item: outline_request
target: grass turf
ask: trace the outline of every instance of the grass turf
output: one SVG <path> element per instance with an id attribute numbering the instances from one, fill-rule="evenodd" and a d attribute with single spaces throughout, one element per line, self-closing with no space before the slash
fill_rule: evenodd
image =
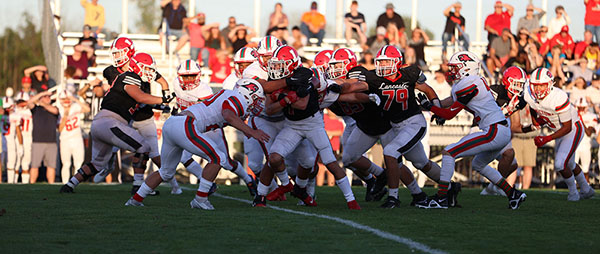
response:
<path id="1" fill-rule="evenodd" d="M 160 187 L 161 196 L 145 198 L 146 207 L 128 207 L 122 206 L 129 197 L 130 185 L 79 185 L 75 194 L 58 194 L 59 185 L 5 185 L 0 185 L 0 209 L 5 208 L 7 212 L 0 217 L 0 249 L 2 253 L 47 252 L 134 252 L 153 253 L 201 251 L 206 252 L 335 252 L 359 252 L 372 251 L 378 253 L 414 252 L 408 246 L 384 239 L 370 233 L 328 220 L 292 214 L 265 208 L 254 208 L 247 204 L 214 196 L 210 198 L 217 211 L 205 211 L 188 208 L 195 192 L 187 190 L 180 196 L 170 195 L 167 187 Z M 288 196 L 288 201 L 268 203 L 280 207 L 346 219 L 422 243 L 432 248 L 453 253 L 543 253 L 566 252 L 589 253 L 600 248 L 600 238 L 597 233 L 600 200 L 595 198 L 578 202 L 566 202 L 566 193 L 537 190 L 527 191 L 528 197 L 521 209 L 515 211 L 507 209 L 507 200 L 503 197 L 479 196 L 480 189 L 463 189 L 458 201 L 464 208 L 441 210 L 426 210 L 409 207 L 410 195 L 406 189 L 399 190 L 402 207 L 386 211 L 378 207 L 382 202 L 360 202 L 364 197 L 364 188 L 354 188 L 363 211 L 349 211 L 339 189 L 329 187 L 321 187 L 317 189 L 317 206 L 312 208 L 296 206 L 297 199 Z M 244 186 L 220 186 L 218 194 L 251 200 Z M 434 189 L 425 189 L 430 194 Z"/>

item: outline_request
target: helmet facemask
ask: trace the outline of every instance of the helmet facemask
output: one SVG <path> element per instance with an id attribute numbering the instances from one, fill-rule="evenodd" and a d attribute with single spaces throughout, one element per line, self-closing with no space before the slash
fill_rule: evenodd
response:
<path id="1" fill-rule="evenodd" d="M 268 68 L 269 62 L 272 57 L 272 52 L 264 54 L 259 54 L 258 59 L 258 61 L 260 65 L 263 69 L 268 71 Z"/>
<path id="2" fill-rule="evenodd" d="M 513 96 L 519 96 L 522 94 L 524 85 L 525 85 L 526 81 L 525 79 L 517 79 L 510 77 L 508 77 L 508 82 L 509 80 L 510 85 L 508 88 L 509 93 Z"/>
<path id="3" fill-rule="evenodd" d="M 242 77 L 243 71 L 253 62 L 235 62 L 234 65 L 234 69 L 237 77 L 240 78 Z"/>
<path id="4" fill-rule="evenodd" d="M 552 82 L 538 83 L 534 83 L 530 82 L 530 88 L 533 96 L 538 100 L 543 100 L 550 92 L 553 85 Z"/>
<path id="5" fill-rule="evenodd" d="M 141 71 L 140 76 L 143 82 L 150 82 L 156 79 L 156 69 L 152 66 L 141 63 L 138 62 L 138 67 L 139 67 Z"/>
<path id="6" fill-rule="evenodd" d="M 184 75 L 180 75 L 179 74 L 178 79 L 183 90 L 191 90 L 199 86 L 200 82 L 200 75 L 199 73 L 197 74 Z"/>
<path id="7" fill-rule="evenodd" d="M 348 72 L 346 67 L 347 67 L 350 62 L 350 60 L 343 60 L 341 61 L 335 60 L 329 62 L 329 66 L 328 70 L 329 76 L 332 79 L 336 79 L 345 78 Z"/>
<path id="8" fill-rule="evenodd" d="M 397 58 L 380 57 L 375 59 L 376 76 L 385 77 L 393 75 L 397 73 L 398 69 L 398 64 L 400 60 Z"/>
<path id="9" fill-rule="evenodd" d="M 454 84 L 454 83 L 462 78 L 462 76 L 460 72 L 461 68 L 463 68 L 463 64 L 461 63 L 448 63 L 448 67 L 449 69 L 445 74 L 446 81 L 450 84 Z"/>
<path id="10" fill-rule="evenodd" d="M 111 61 L 112 59 L 113 66 L 118 68 L 121 67 L 129 62 L 130 58 L 128 55 L 130 49 L 128 48 L 124 48 L 122 49 L 112 49 L 111 52 Z"/>
<path id="11" fill-rule="evenodd" d="M 292 74 L 289 67 L 293 64 L 293 60 L 278 60 L 275 58 L 271 58 L 268 63 L 268 73 L 270 78 L 275 80 L 285 78 L 291 75 Z"/>

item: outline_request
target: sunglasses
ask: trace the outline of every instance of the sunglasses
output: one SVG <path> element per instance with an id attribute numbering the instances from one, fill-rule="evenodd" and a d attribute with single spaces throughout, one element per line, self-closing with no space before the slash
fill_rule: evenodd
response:
<path id="1" fill-rule="evenodd" d="M 527 9 L 526 11 L 532 11 L 533 12 L 535 10 L 531 9 Z"/>
<path id="2" fill-rule="evenodd" d="M 540 32 L 544 33 L 548 32 L 548 30 L 541 30 Z"/>

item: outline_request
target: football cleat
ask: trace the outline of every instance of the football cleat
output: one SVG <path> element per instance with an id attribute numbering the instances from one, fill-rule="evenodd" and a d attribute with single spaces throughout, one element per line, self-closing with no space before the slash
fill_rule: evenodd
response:
<path id="1" fill-rule="evenodd" d="M 133 185 L 131 191 L 131 195 L 135 195 L 141 186 Z M 157 190 L 154 190 L 147 195 L 149 196 L 157 196 L 161 193 Z"/>
<path id="2" fill-rule="evenodd" d="M 508 198 L 509 200 L 509 208 L 514 210 L 519 208 L 522 202 L 524 202 L 527 196 L 526 194 L 522 192 L 515 189 L 512 189 L 512 190 Z"/>
<path id="3" fill-rule="evenodd" d="M 304 205 L 314 207 L 318 205 L 306 191 L 306 188 L 301 188 L 296 185 L 293 189 L 291 193 L 291 195 L 301 200 L 304 204 Z"/>
<path id="4" fill-rule="evenodd" d="M 461 207 L 458 203 L 457 198 L 460 191 L 461 193 L 462 185 L 459 183 L 455 182 L 451 182 L 450 185 L 450 190 L 448 190 L 448 194 L 449 200 L 448 199 L 449 207 Z"/>
<path id="5" fill-rule="evenodd" d="M 203 202 L 200 202 L 195 199 L 193 199 L 190 203 L 191 208 L 198 208 L 204 210 L 215 210 L 215 209 L 208 199 Z"/>
<path id="6" fill-rule="evenodd" d="M 567 199 L 569 201 L 578 201 L 580 200 L 580 196 L 578 192 L 573 192 L 575 193 L 569 193 Z"/>
<path id="7" fill-rule="evenodd" d="M 347 202 L 348 209 L 349 208 L 351 210 L 361 210 L 361 208 L 357 202 L 356 200 L 351 200 L 353 201 Z"/>
<path id="8" fill-rule="evenodd" d="M 388 196 L 385 201 L 380 207 L 383 208 L 390 208 L 388 209 L 399 207 L 400 203 L 401 203 L 397 198 L 390 196 Z"/>
<path id="9" fill-rule="evenodd" d="M 412 195 L 413 199 L 410 204 L 410 206 L 414 206 L 420 208 L 428 208 L 429 204 L 429 199 L 425 192 L 420 192 L 422 193 L 414 194 Z"/>
<path id="10" fill-rule="evenodd" d="M 256 195 L 253 201 L 252 206 L 255 207 L 266 207 L 266 197 L 262 195 Z"/>
<path id="11" fill-rule="evenodd" d="M 387 184 L 387 176 L 385 172 L 379 176 L 377 177 L 376 182 L 373 188 L 372 192 L 375 193 L 379 193 L 384 189 Z M 378 201 L 383 197 L 380 197 L 377 201 Z"/>
<path id="12" fill-rule="evenodd" d="M 125 206 L 144 206 L 144 204 L 143 203 L 136 200 L 132 198 L 130 198 L 125 204 Z"/>
<path id="13" fill-rule="evenodd" d="M 251 196 L 253 197 L 257 195 L 257 186 L 255 181 L 251 176 L 251 181 L 247 183 L 246 184 L 247 187 Z"/>
<path id="14" fill-rule="evenodd" d="M 372 178 L 370 179 L 365 181 L 366 185 L 366 190 L 365 201 L 368 202 L 373 201 L 374 198 L 372 194 L 372 191 L 375 185 L 376 181 L 376 179 Z"/>
<path id="15" fill-rule="evenodd" d="M 218 187 L 216 183 L 215 184 L 214 182 L 209 190 L 208 194 L 209 196 L 213 194 L 217 191 Z"/>
<path id="16" fill-rule="evenodd" d="M 267 200 L 272 201 L 274 201 L 278 199 L 281 199 L 281 196 L 288 192 L 292 191 L 294 186 L 290 181 L 287 185 L 283 186 L 279 186 L 273 191 L 266 196 Z"/>
<path id="17" fill-rule="evenodd" d="M 104 181 L 107 175 L 108 175 L 115 169 L 114 164 L 116 157 L 117 154 L 116 153 L 112 153 L 108 163 L 108 168 L 105 168 L 101 170 L 96 175 L 95 174 L 93 179 L 94 183 L 99 183 Z"/>
<path id="18" fill-rule="evenodd" d="M 182 189 L 180 188 L 172 188 L 171 193 L 171 194 L 175 195 L 179 195 L 183 193 Z"/>
<path id="19" fill-rule="evenodd" d="M 71 187 L 65 184 L 66 185 L 64 185 L 60 188 L 59 193 L 74 193 L 74 189 Z"/>
<path id="20" fill-rule="evenodd" d="M 506 194 L 498 187 L 494 184 L 490 183 L 481 191 L 480 195 L 484 195 L 484 196 L 488 195 L 499 196 L 506 196 Z"/>
<path id="21" fill-rule="evenodd" d="M 436 195 L 430 198 L 427 206 L 421 208 L 432 209 L 446 209 L 449 207 L 448 204 L 448 195 L 441 195 L 441 196 L 436 194 Z"/>
<path id="22" fill-rule="evenodd" d="M 595 195 L 595 192 L 593 188 L 591 187 L 589 187 L 588 191 L 584 192 L 579 192 L 580 198 L 583 199 L 589 199 Z"/>

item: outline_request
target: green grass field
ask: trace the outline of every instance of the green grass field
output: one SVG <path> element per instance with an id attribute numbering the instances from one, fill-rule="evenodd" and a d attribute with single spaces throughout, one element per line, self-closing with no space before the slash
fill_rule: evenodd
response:
<path id="1" fill-rule="evenodd" d="M 254 208 L 245 203 L 216 196 L 210 198 L 216 211 L 204 211 L 188 208 L 195 191 L 187 190 L 180 196 L 170 195 L 167 187 L 160 187 L 161 196 L 145 198 L 145 207 L 123 207 L 129 196 L 130 185 L 80 185 L 74 194 L 58 194 L 59 185 L 2 185 L 0 187 L 0 209 L 4 208 L 7 212 L 0 216 L 0 253 L 65 252 L 140 253 L 241 252 L 245 253 L 268 252 L 294 253 L 303 252 L 400 253 L 421 251 L 412 249 L 407 245 L 382 238 L 374 234 L 330 220 L 296 214 L 268 208 Z M 400 191 L 401 208 L 386 210 L 377 207 L 383 202 L 360 202 L 364 197 L 364 188 L 353 188 L 363 209 L 362 211 L 349 211 L 339 190 L 334 187 L 321 187 L 317 189 L 317 207 L 309 208 L 296 205 L 297 200 L 288 196 L 288 201 L 268 203 L 278 207 L 316 214 L 332 216 L 348 220 L 423 244 L 435 250 L 452 253 L 596 253 L 600 247 L 599 225 L 600 203 L 599 197 L 574 203 L 566 202 L 566 193 L 538 190 L 527 191 L 528 198 L 521 208 L 515 211 L 507 209 L 507 200 L 503 197 L 479 196 L 480 189 L 463 189 L 459 201 L 463 208 L 443 210 L 426 210 L 409 207 L 410 196 L 405 188 Z M 250 200 L 245 186 L 220 186 L 218 194 Z M 425 189 L 430 194 L 434 189 Z"/>

